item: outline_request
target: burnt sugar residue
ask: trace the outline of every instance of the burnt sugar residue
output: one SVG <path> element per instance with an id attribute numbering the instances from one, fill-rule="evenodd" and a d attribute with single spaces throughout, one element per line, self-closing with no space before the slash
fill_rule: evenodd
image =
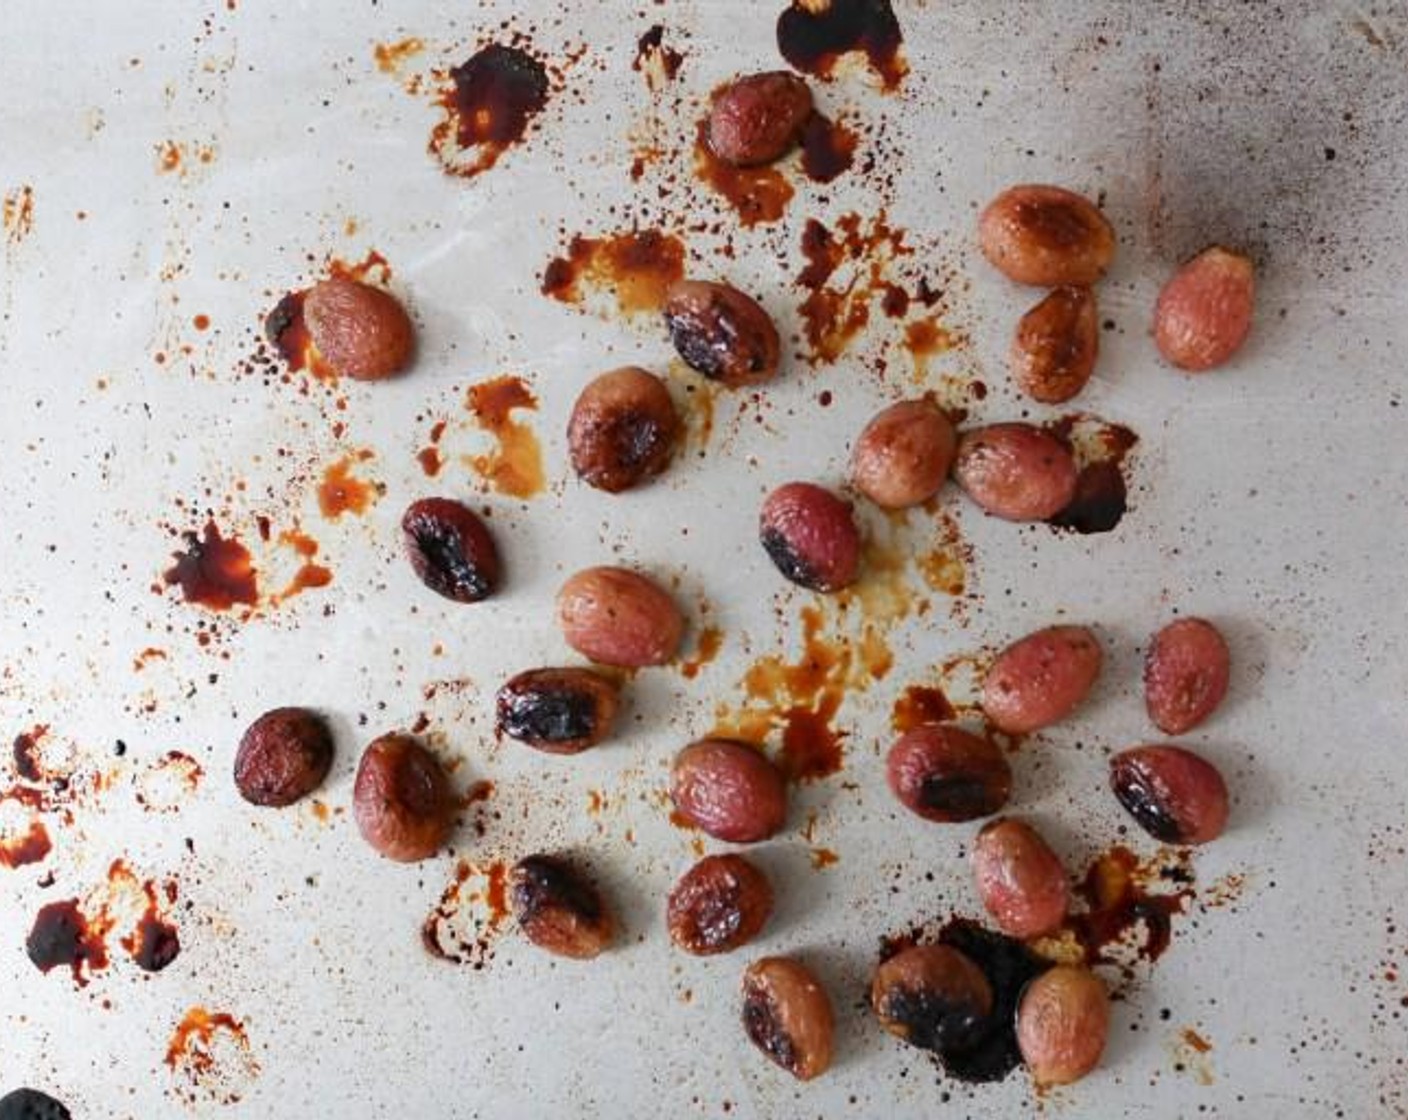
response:
<path id="1" fill-rule="evenodd" d="M 736 166 L 720 159 L 714 154 L 707 140 L 707 121 L 701 121 L 697 127 L 694 155 L 695 175 L 709 188 L 728 202 L 737 213 L 740 223 L 746 227 L 773 223 L 781 218 L 795 192 L 793 187 L 779 169 L 771 165 L 749 166 Z"/>
<path id="2" fill-rule="evenodd" d="M 122 939 L 121 943 L 138 966 L 145 971 L 154 973 L 163 970 L 175 960 L 179 954 L 181 945 L 177 928 L 158 914 L 153 904 L 140 918 L 132 934 Z"/>
<path id="3" fill-rule="evenodd" d="M 449 423 L 445 419 L 440 419 L 434 422 L 429 432 L 427 445 L 418 451 L 416 457 L 424 474 L 428 477 L 437 477 L 444 464 L 439 446 Z"/>
<path id="4" fill-rule="evenodd" d="M 190 1106 L 202 1099 L 224 1104 L 234 1104 L 241 1100 L 246 1083 L 259 1075 L 260 1067 L 252 1052 L 249 1037 L 244 1023 L 228 1012 L 210 1011 L 202 1006 L 190 1007 L 175 1028 L 167 1044 L 165 1063 L 177 1080 L 178 1091 Z"/>
<path id="5" fill-rule="evenodd" d="M 832 79 L 842 58 L 853 54 L 860 55 L 886 91 L 896 90 L 909 70 L 902 53 L 902 31 L 889 0 L 795 0 L 779 17 L 776 30 L 779 52 L 795 69 L 824 80 Z"/>
<path id="6" fill-rule="evenodd" d="M 52 852 L 52 842 L 43 821 L 35 819 L 29 822 L 25 831 L 11 836 L 0 837 L 0 867 L 14 869 L 39 863 Z"/>
<path id="7" fill-rule="evenodd" d="M 48 727 L 44 725 L 37 725 L 29 731 L 19 734 L 15 739 L 12 746 L 12 754 L 15 773 L 22 780 L 28 782 L 37 782 L 45 780 L 47 776 L 40 754 L 40 743 L 48 733 Z"/>
<path id="8" fill-rule="evenodd" d="M 804 124 L 801 141 L 803 171 L 812 180 L 819 183 L 830 183 L 852 167 L 859 138 L 857 133 L 815 111 Z"/>
<path id="9" fill-rule="evenodd" d="M 474 418 L 476 426 L 495 440 L 495 447 L 486 453 L 469 457 L 469 462 L 474 470 L 494 492 L 520 498 L 530 498 L 542 492 L 546 482 L 540 443 L 532 429 L 513 417 L 515 412 L 536 411 L 539 402 L 521 376 L 502 375 L 471 386 L 467 392 L 465 406 Z"/>
<path id="10" fill-rule="evenodd" d="M 684 62 L 683 54 L 665 43 L 666 28 L 657 23 L 640 36 L 632 64 L 633 71 L 641 74 L 651 92 L 657 92 L 677 76 Z"/>
<path id="11" fill-rule="evenodd" d="M 798 356 L 812 365 L 835 362 L 878 313 L 896 321 L 915 316 L 903 329 L 907 340 L 911 330 L 936 352 L 940 347 L 956 345 L 956 339 L 939 329 L 926 300 L 934 290 L 918 269 L 922 268 L 905 230 L 892 224 L 883 209 L 868 220 L 853 212 L 841 215 L 830 228 L 818 219 L 808 219 L 803 229 L 800 246 L 805 263 L 795 281 L 804 294 L 799 309 L 803 347 Z M 935 327 L 931 332 L 914 324 L 934 319 Z"/>
<path id="12" fill-rule="evenodd" d="M 1186 858 L 1168 851 L 1144 864 L 1130 849 L 1117 845 L 1098 855 L 1089 866 L 1075 891 L 1085 905 L 1085 911 L 1071 916 L 1066 924 L 1089 964 L 1114 964 L 1129 974 L 1130 955 L 1147 962 L 1157 961 L 1171 944 L 1173 918 L 1189 909 L 1194 894 L 1192 869 Z"/>
<path id="13" fill-rule="evenodd" d="M 491 861 L 479 866 L 461 859 L 437 905 L 422 925 L 422 942 L 428 952 L 439 959 L 481 970 L 492 960 L 498 935 L 508 919 L 508 867 L 503 861 Z"/>
<path id="14" fill-rule="evenodd" d="M 881 940 L 880 962 L 913 945 L 939 943 L 955 948 L 981 969 L 993 989 L 992 1012 L 976 1024 L 971 1034 L 949 1049 L 932 1052 L 948 1076 L 969 1083 L 988 1083 L 1003 1079 L 1022 1063 L 1015 1031 L 1016 1009 L 1025 985 L 1052 966 L 1019 941 L 988 929 L 967 918 L 953 916 L 934 934 L 928 925 Z"/>
<path id="15" fill-rule="evenodd" d="M 545 63 L 527 49 L 529 44 L 522 42 L 511 45 L 494 43 L 486 45 L 448 73 L 448 83 L 437 99 L 445 115 L 433 128 L 428 147 L 448 173 L 470 179 L 492 168 L 509 148 L 523 140 L 533 123 L 547 104 L 553 86 Z"/>
<path id="16" fill-rule="evenodd" d="M 836 718 L 850 688 L 863 689 L 876 676 L 873 643 L 854 642 L 844 635 L 827 634 L 823 612 L 813 605 L 801 610 L 802 649 L 795 661 L 777 654 L 760 657 L 746 671 L 740 684 L 745 699 L 738 706 L 723 702 L 716 706 L 714 734 L 762 744 L 773 732 L 782 734 L 777 763 L 792 782 L 813 781 L 839 772 L 843 768 L 845 731 L 836 726 Z"/>
<path id="17" fill-rule="evenodd" d="M 69 968 L 76 985 L 87 986 L 92 973 L 108 968 L 109 960 L 105 938 L 111 927 L 111 921 L 104 912 L 89 919 L 80 908 L 80 901 L 75 898 L 48 904 L 38 912 L 25 942 L 26 953 L 33 964 L 46 974 L 55 968 Z"/>
<path id="18" fill-rule="evenodd" d="M 194 532 L 185 532 L 186 549 L 173 554 L 176 563 L 162 575 L 166 586 L 179 587 L 184 600 L 217 611 L 226 611 L 237 605 L 254 606 L 259 602 L 257 575 L 250 552 L 238 539 L 224 537 L 214 521 L 209 520 L 200 536 Z"/>
<path id="19" fill-rule="evenodd" d="M 1138 442 L 1138 436 L 1129 428 L 1085 414 L 1075 414 L 1062 417 L 1044 426 L 1046 430 L 1072 448 L 1079 468 L 1076 493 L 1071 503 L 1048 522 L 1054 527 L 1083 534 L 1104 533 L 1117 528 L 1128 509 L 1128 489 L 1125 474 L 1127 457 Z"/>
<path id="20" fill-rule="evenodd" d="M 318 380 L 331 383 L 337 380 L 335 373 L 319 354 L 313 344 L 304 313 L 307 290 L 296 290 L 284 295 L 264 320 L 265 337 L 278 353 L 291 371 L 305 371 Z"/>
<path id="21" fill-rule="evenodd" d="M 360 516 L 366 512 L 380 495 L 380 489 L 377 484 L 357 477 L 352 473 L 357 465 L 375 457 L 371 449 L 362 449 L 344 456 L 326 467 L 318 487 L 318 503 L 322 515 L 329 520 L 338 520 L 345 514 Z"/>
<path id="22" fill-rule="evenodd" d="M 685 248 L 679 238 L 656 229 L 635 229 L 599 237 L 573 236 L 564 255 L 553 259 L 546 268 L 541 285 L 542 293 L 562 303 L 578 304 L 583 300 L 585 287 L 611 295 L 620 313 L 628 315 L 659 314 L 669 288 L 684 276 Z"/>
<path id="23" fill-rule="evenodd" d="M 956 716 L 956 711 L 942 690 L 935 687 L 920 685 L 913 685 L 906 688 L 904 692 L 893 704 L 891 718 L 891 726 L 894 731 L 902 734 L 920 726 L 951 722 Z"/>

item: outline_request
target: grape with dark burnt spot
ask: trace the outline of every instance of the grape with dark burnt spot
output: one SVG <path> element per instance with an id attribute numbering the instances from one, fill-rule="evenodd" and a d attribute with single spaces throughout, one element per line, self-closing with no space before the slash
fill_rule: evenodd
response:
<path id="1" fill-rule="evenodd" d="M 1110 786 L 1123 807 L 1149 835 L 1166 844 L 1201 844 L 1222 834 L 1228 817 L 1228 790 L 1218 768 L 1190 750 L 1172 745 L 1136 747 L 1113 756 L 1110 766 Z"/>
<path id="2" fill-rule="evenodd" d="M 971 820 L 997 812 L 1011 795 L 1012 771 L 998 746 L 955 727 L 924 725 L 907 732 L 893 745 L 887 758 L 887 777 L 892 791 L 900 802 L 920 817 L 939 822 L 958 822 Z"/>
<path id="3" fill-rule="evenodd" d="M 661 473 L 670 463 L 683 425 L 664 381 L 645 370 L 630 365 L 601 375 L 589 382 L 576 401 L 568 425 L 567 439 L 572 468 L 583 481 L 596 488 L 613 494 L 635 487 Z"/>
<path id="4" fill-rule="evenodd" d="M 810 483 L 794 482 L 778 487 L 767 498 L 760 513 L 759 542 L 780 573 L 790 581 L 810 590 L 828 593 L 843 589 L 856 580 L 860 568 L 861 541 L 850 504 L 822 487 Z"/>
<path id="5" fill-rule="evenodd" d="M 63 1103 L 41 1091 L 27 1087 L 14 1090 L 0 1097 L 0 1120 L 73 1120 L 71 1112 Z"/>
<path id="6" fill-rule="evenodd" d="M 409 560 L 417 575 L 427 587 L 446 598 L 463 603 L 473 603 L 487 598 L 497 587 L 500 569 L 497 550 L 486 526 L 473 512 L 459 502 L 442 498 L 430 498 L 414 502 L 402 518 L 403 539 Z"/>
<path id="7" fill-rule="evenodd" d="M 515 918 L 530 941 L 548 952 L 573 959 L 590 959 L 604 951 L 613 939 L 615 923 L 599 892 L 572 863 L 561 857 L 534 855 L 519 861 L 509 872 L 510 903 Z"/>
<path id="8" fill-rule="evenodd" d="M 742 1021 L 749 1039 L 773 1062 L 800 1080 L 809 1080 L 822 1074 L 832 1063 L 834 1017 L 829 997 L 815 976 L 801 962 L 785 957 L 770 957 L 758 960 L 749 966 L 744 975 Z"/>
<path id="9" fill-rule="evenodd" d="M 875 1014 L 885 1029 L 918 1048 L 939 1052 L 960 1050 L 977 1041 L 994 1002 L 991 987 L 981 970 L 958 950 L 942 945 L 915 945 L 884 961 L 877 969 L 872 983 L 871 1000 Z"/>
<path id="10" fill-rule="evenodd" d="M 497 726 L 500 733 L 549 753 L 572 754 L 588 748 L 603 739 L 609 732 L 617 710 L 618 698 L 615 684 L 599 674 L 583 668 L 546 668 L 523 672 L 512 678 L 500 690 L 496 698 Z"/>
<path id="11" fill-rule="evenodd" d="M 776 375 L 780 359 L 780 339 L 770 316 L 755 300 L 737 289 L 723 283 L 689 280 L 676 283 L 668 293 L 663 315 L 676 351 L 691 368 L 705 376 L 733 388 L 766 382 Z"/>
<path id="12" fill-rule="evenodd" d="M 687 871 L 670 893 L 667 908 L 667 924 L 672 941 L 680 948 L 695 955 L 707 955 L 732 951 L 756 937 L 767 923 L 773 908 L 773 893 L 770 883 L 761 871 L 742 856 L 730 853 L 705 857 Z"/>

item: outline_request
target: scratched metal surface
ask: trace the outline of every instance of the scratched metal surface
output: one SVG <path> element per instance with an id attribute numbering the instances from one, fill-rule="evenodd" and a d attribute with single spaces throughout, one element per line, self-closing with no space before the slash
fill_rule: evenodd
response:
<path id="1" fill-rule="evenodd" d="M 909 76 L 885 96 L 858 70 L 817 88 L 823 109 L 884 126 L 879 171 L 798 189 L 779 224 L 734 232 L 730 212 L 690 179 L 687 151 L 634 184 L 626 172 L 641 137 L 685 134 L 710 88 L 733 71 L 777 66 L 773 6 L 729 3 L 506 5 L 280 3 L 76 5 L 10 0 L 0 36 L 0 185 L 10 200 L 0 273 L 0 516 L 7 551 L 0 611 L 0 725 L 8 736 L 45 724 L 44 748 L 74 780 L 45 822 L 54 850 L 40 863 L 0 871 L 0 1089 L 36 1084 L 85 1117 L 170 1116 L 999 1116 L 1408 1115 L 1408 828 L 1408 649 L 1399 563 L 1408 545 L 1403 447 L 1408 119 L 1408 14 L 1402 5 L 1069 5 L 901 4 Z M 1121 237 L 1120 257 L 1101 290 L 1104 353 L 1081 407 L 1137 430 L 1132 509 L 1116 532 L 1085 538 L 999 524 L 946 495 L 971 551 L 961 603 L 915 584 L 932 609 L 879 624 L 897 662 L 884 678 L 851 689 L 835 723 L 849 734 L 843 773 L 799 789 L 793 828 L 757 852 L 777 882 L 780 912 L 756 947 L 721 959 L 684 959 L 664 936 L 661 899 L 695 851 L 658 799 L 676 746 L 709 728 L 754 658 L 799 653 L 801 593 L 780 584 L 751 537 L 760 495 L 787 477 L 841 481 L 848 441 L 877 405 L 917 387 L 898 323 L 878 315 L 834 366 L 792 365 L 756 408 L 720 402 L 709 443 L 645 492 L 611 499 L 566 480 L 562 428 L 584 375 L 628 360 L 664 369 L 670 350 L 654 323 L 550 302 L 537 287 L 564 234 L 659 224 L 681 233 L 695 269 L 745 281 L 795 333 L 802 222 L 882 207 L 948 286 L 941 320 L 967 340 L 931 362 L 929 384 L 988 383 L 977 418 L 1022 413 L 1002 374 L 1007 332 L 1031 299 L 987 270 L 971 243 L 976 209 L 1005 184 L 1055 180 L 1100 196 Z M 1117 837 L 1122 817 L 1103 787 L 1105 754 L 1149 735 L 1138 690 L 1139 642 L 1174 609 L 1215 617 L 1230 635 L 1236 668 L 1227 708 L 1188 740 L 1222 763 L 1237 794 L 1231 833 L 1194 857 L 1198 895 L 1163 958 L 1124 986 L 1104 1066 L 1082 1084 L 1038 1102 L 1021 1072 L 997 1086 L 962 1087 L 877 1029 L 862 1003 L 879 936 L 977 907 L 961 854 L 974 829 L 928 827 L 898 812 L 882 782 L 891 701 L 949 655 L 985 649 L 1060 616 L 1097 624 L 1111 656 L 1092 704 L 1018 753 L 1015 808 L 1039 820 L 1074 870 Z M 488 699 L 510 671 L 568 657 L 551 621 L 551 593 L 572 568 L 618 557 L 674 578 L 698 625 L 704 600 L 725 644 L 693 681 L 670 669 L 639 674 L 620 740 L 573 760 L 493 743 Z M 400 558 L 395 523 L 412 496 L 477 489 L 463 456 L 485 448 L 461 406 L 466 385 L 504 371 L 524 374 L 542 401 L 531 415 L 552 485 L 526 502 L 488 494 L 510 573 L 498 600 L 468 609 L 433 600 Z M 419 934 L 462 858 L 480 868 L 542 847 L 586 852 L 619 906 L 625 933 L 619 949 L 587 966 L 551 961 L 507 928 L 488 933 L 480 968 L 434 959 Z M 328 389 L 248 371 L 261 318 L 281 293 L 375 248 L 421 324 L 420 361 L 402 381 Z M 413 77 L 460 61 L 504 18 L 557 61 L 586 46 L 528 140 L 472 181 L 444 175 L 425 145 L 439 112 Z M 459 783 L 496 783 L 442 858 L 395 867 L 364 847 L 346 810 L 361 745 L 424 714 Z M 23 940 L 41 904 L 98 890 L 119 857 L 143 880 L 174 881 L 181 954 L 164 972 L 143 974 L 109 933 L 110 963 L 82 985 L 30 965 Z M 1155 291 L 1173 263 L 1213 238 L 1250 246 L 1261 268 L 1259 314 L 1250 344 L 1229 370 L 1192 382 L 1161 368 L 1145 330 Z M 736 1023 L 742 964 L 762 952 L 799 952 L 819 969 L 838 1005 L 838 1065 L 820 1082 L 798 1087 L 752 1052 Z M 297 525 L 316 540 L 334 581 L 239 620 L 185 603 L 160 581 L 180 537 L 210 517 L 253 547 L 268 588 L 291 561 L 276 535 Z M 323 820 L 312 807 L 253 812 L 228 780 L 234 742 L 255 713 L 288 702 L 328 711 L 339 742 Z M 327 464 L 368 447 L 356 473 L 385 489 L 364 516 L 322 517 L 314 491 Z M 238 1019 L 249 1049 L 217 1032 L 207 1069 L 165 1062 L 173 1029 L 192 1006 Z M 676 82 L 653 94 L 631 64 L 639 35 L 658 21 L 686 58 Z M 449 419 L 444 472 L 428 480 L 414 457 L 436 417 Z M 425 45 L 391 74 L 374 64 L 374 47 L 413 37 Z M 832 610 L 828 633 L 856 638 L 861 622 Z M 30 815 L 8 800 L 0 819 L 10 836 Z M 900 546 L 923 548 L 931 528 L 919 517 Z M 169 751 L 193 757 L 204 777 L 170 769 Z M 811 848 L 832 849 L 840 862 L 814 870 Z"/>

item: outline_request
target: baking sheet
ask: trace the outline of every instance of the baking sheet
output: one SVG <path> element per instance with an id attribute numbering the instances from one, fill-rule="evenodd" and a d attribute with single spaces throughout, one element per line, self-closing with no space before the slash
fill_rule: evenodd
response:
<path id="1" fill-rule="evenodd" d="M 860 132 L 859 166 L 825 187 L 786 171 L 797 192 L 779 222 L 749 228 L 693 174 L 689 141 L 708 90 L 736 71 L 777 67 L 774 4 L 47 4 L 11 0 L 0 36 L 0 182 L 7 204 L 0 278 L 0 521 L 7 527 L 0 707 L 5 733 L 36 735 L 45 766 L 70 778 L 40 813 L 54 848 L 41 862 L 0 871 L 5 957 L 0 1087 L 46 1087 L 81 1116 L 931 1115 L 1246 1116 L 1391 1116 L 1408 1114 L 1405 705 L 1403 377 L 1408 14 L 1401 5 L 897 4 L 909 74 L 888 93 L 859 65 L 816 87 L 821 108 Z M 755 947 L 720 959 L 684 959 L 664 936 L 662 899 L 698 840 L 671 825 L 661 797 L 672 752 L 745 702 L 741 677 L 761 657 L 799 658 L 808 596 L 780 585 L 751 536 L 761 495 L 792 476 L 841 481 L 849 440 L 880 403 L 929 387 L 981 420 L 1025 414 L 1002 372 L 1008 332 L 1032 298 L 995 277 L 971 242 L 976 210 L 1004 185 L 1055 180 L 1100 197 L 1121 238 L 1120 258 L 1100 290 L 1103 357 L 1080 408 L 1137 431 L 1130 510 L 1116 532 L 1084 537 L 992 522 L 951 494 L 942 501 L 964 541 L 964 594 L 935 591 L 912 566 L 851 610 L 823 609 L 823 637 L 855 649 L 870 624 L 896 658 L 881 680 L 856 672 L 834 725 L 846 733 L 843 772 L 797 788 L 792 830 L 756 850 L 778 887 L 778 915 Z M 1107 670 L 1088 709 L 1018 751 L 1015 808 L 1037 820 L 1075 871 L 1118 838 L 1153 858 L 1102 788 L 1106 753 L 1148 736 L 1138 688 L 1139 643 L 1175 610 L 1214 617 L 1230 637 L 1236 671 L 1227 708 L 1188 741 L 1222 764 L 1236 793 L 1231 833 L 1193 858 L 1197 893 L 1161 960 L 1123 980 L 1105 1063 L 1084 1083 L 1038 1101 L 1021 1072 L 998 1085 L 965 1087 L 876 1029 L 863 1000 L 879 937 L 977 906 L 962 856 L 972 828 L 930 828 L 901 815 L 882 784 L 892 702 L 944 664 L 1061 617 L 1091 621 L 1108 645 Z M 595 294 L 572 306 L 541 295 L 542 272 L 574 236 L 658 226 L 686 244 L 690 267 L 759 291 L 787 334 L 798 334 L 802 229 L 855 212 L 868 230 L 882 211 L 914 253 L 882 265 L 906 284 L 932 277 L 953 347 L 917 364 L 880 308 L 834 364 L 795 361 L 759 401 L 718 397 L 706 439 L 697 401 L 693 453 L 648 491 L 612 499 L 567 480 L 562 432 L 576 385 L 617 363 L 669 367 L 669 344 L 649 316 L 626 316 Z M 511 671 L 569 657 L 551 622 L 550 596 L 571 569 L 615 559 L 675 579 L 696 628 L 718 627 L 723 648 L 691 678 L 676 669 L 639 674 L 621 739 L 568 761 L 493 742 L 489 698 Z M 504 594 L 474 609 L 432 601 L 400 557 L 395 524 L 413 496 L 480 492 L 472 459 L 494 449 L 463 406 L 467 386 L 504 373 L 523 376 L 541 404 L 516 416 L 540 441 L 550 487 L 529 500 L 485 493 L 509 563 Z M 281 295 L 375 250 L 421 326 L 416 371 L 395 383 L 325 385 L 268 366 L 259 323 Z M 365 848 L 347 812 L 357 754 L 375 734 L 420 723 L 463 787 L 492 781 L 444 857 L 396 867 Z M 526 140 L 471 180 L 446 174 L 425 146 L 438 119 L 436 74 L 515 32 L 551 63 L 561 85 Z M 1210 239 L 1246 245 L 1259 261 L 1259 314 L 1250 344 L 1227 371 L 1192 381 L 1160 368 L 1145 330 L 1160 278 Z M 545 958 L 477 900 L 497 864 L 541 848 L 587 853 L 622 913 L 622 948 L 585 966 Z M 748 958 L 797 951 L 825 978 L 838 1006 L 838 1066 L 819 1083 L 797 1086 L 753 1053 L 737 1025 L 736 982 Z M 340 752 L 318 805 L 258 813 L 240 802 L 227 776 L 238 733 L 261 710 L 292 702 L 329 712 Z M 186 604 L 161 578 L 185 533 L 210 521 L 252 546 L 267 594 L 247 618 Z M 115 911 L 108 964 L 84 979 L 31 966 L 23 942 L 40 906 L 71 897 Z M 168 969 L 145 974 L 119 946 L 150 882 L 182 948 Z M 367 449 L 350 469 L 376 492 L 364 514 L 324 515 L 317 490 L 329 466 Z M 454 913 L 462 963 L 436 959 L 420 939 L 463 859 L 469 868 Z M 633 65 L 639 36 L 658 23 L 684 64 L 655 90 Z M 303 561 L 279 533 L 311 536 L 332 582 L 271 602 Z M 915 555 L 936 546 L 941 518 L 869 527 Z M 191 1008 L 211 1014 L 209 1042 L 167 1057 Z M 416 457 L 442 418 L 444 469 L 431 480 Z M 22 832 L 33 815 L 8 799 L 0 823 Z"/>

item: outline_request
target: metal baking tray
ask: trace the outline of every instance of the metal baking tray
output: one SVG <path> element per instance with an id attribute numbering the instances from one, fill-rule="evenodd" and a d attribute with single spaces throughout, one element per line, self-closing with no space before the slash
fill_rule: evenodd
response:
<path id="1" fill-rule="evenodd" d="M 1408 1116 L 1405 607 L 1395 566 L 1408 546 L 1402 442 L 1408 241 L 1408 11 L 1400 4 L 896 3 L 899 51 L 847 54 L 813 83 L 821 111 L 856 143 L 852 167 L 819 183 L 792 157 L 754 191 L 752 225 L 697 162 L 694 136 L 710 90 L 736 72 L 780 67 L 777 3 L 260 3 L 79 5 L 10 0 L 1 37 L 0 240 L 0 521 L 6 528 L 0 716 L 20 748 L 0 787 L 0 924 L 5 952 L 0 1088 L 45 1088 L 81 1116 L 1011 1116 Z M 1024 1074 L 970 1087 L 877 1029 L 865 1001 L 881 938 L 979 911 L 963 856 L 974 828 L 925 826 L 898 809 L 882 779 L 895 705 L 913 685 L 941 688 L 963 714 L 981 660 L 1016 635 L 1061 618 L 1097 626 L 1109 658 L 1096 695 L 1078 717 L 1017 747 L 1015 809 L 1040 822 L 1075 876 L 1124 844 L 1172 910 L 1169 947 L 1152 963 L 1140 930 L 1103 972 L 1119 994 L 1103 1066 L 1079 1085 L 1038 1097 Z M 1127 513 L 1103 534 L 1015 526 L 986 518 L 954 493 L 900 521 L 863 513 L 871 544 L 862 590 L 825 602 L 781 582 L 754 541 L 757 504 L 781 480 L 843 482 L 850 439 L 882 403 L 928 390 L 973 421 L 1059 415 L 1020 400 L 1004 374 L 1007 337 L 1032 297 L 1000 279 L 975 252 L 976 212 L 1005 185 L 1055 181 L 1098 197 L 1121 238 L 1116 266 L 1100 288 L 1103 356 L 1078 411 L 1133 431 Z M 841 770 L 796 784 L 791 828 L 755 853 L 778 887 L 778 914 L 755 947 L 716 959 L 685 958 L 664 935 L 663 896 L 707 843 L 672 824 L 663 791 L 673 751 L 714 728 L 749 726 L 777 749 L 785 725 L 811 716 L 840 738 Z M 634 563 L 672 583 L 692 620 L 686 663 L 633 677 L 622 736 L 577 759 L 545 758 L 493 737 L 492 692 L 512 671 L 570 659 L 552 621 L 552 594 L 576 567 Z M 1213 846 L 1178 856 L 1131 830 L 1103 784 L 1107 754 L 1149 736 L 1138 685 L 1141 642 L 1175 611 L 1210 616 L 1230 635 L 1235 667 L 1229 703 L 1188 741 L 1223 765 L 1236 795 L 1231 830 Z M 391 383 L 330 382 L 287 368 L 261 335 L 270 308 L 335 267 L 370 270 L 406 300 L 420 328 L 415 370 Z M 571 480 L 562 435 L 575 390 L 592 373 L 630 362 L 668 374 L 691 418 L 687 453 L 656 485 L 612 498 Z M 671 270 L 726 277 L 760 296 L 792 343 L 784 376 L 759 393 L 710 391 L 680 369 L 650 302 Z M 349 812 L 359 750 L 377 733 L 413 727 L 447 760 L 467 804 L 450 852 L 416 866 L 391 865 L 362 844 Z M 1252 251 L 1261 284 L 1252 341 L 1227 370 L 1187 379 L 1160 364 L 1147 333 L 1154 293 L 1176 263 L 1213 240 Z M 573 850 L 588 859 L 621 913 L 620 947 L 587 965 L 555 961 L 525 942 L 497 907 L 503 865 L 534 850 Z M 798 1085 L 753 1052 L 738 1024 L 738 976 L 752 955 L 797 952 L 825 979 L 838 1009 L 838 1064 L 818 1082 Z M 471 608 L 436 600 L 400 556 L 400 510 L 431 492 L 466 497 L 489 511 L 507 560 L 503 594 Z M 488 43 L 515 44 L 545 63 L 547 103 L 489 168 L 466 176 L 443 101 L 451 70 Z M 255 714 L 281 704 L 314 705 L 332 720 L 339 754 L 317 799 L 277 813 L 245 806 L 228 777 L 235 742 Z M 163 577 L 208 525 L 250 550 L 256 601 L 211 611 Z M 72 900 L 107 955 L 41 973 L 24 949 L 40 908 Z M 517 376 L 536 403 L 495 420 L 467 409 L 470 386 Z M 147 965 L 174 928 L 180 952 L 159 972 Z M 823 242 L 836 250 L 831 273 L 804 275 Z"/>

